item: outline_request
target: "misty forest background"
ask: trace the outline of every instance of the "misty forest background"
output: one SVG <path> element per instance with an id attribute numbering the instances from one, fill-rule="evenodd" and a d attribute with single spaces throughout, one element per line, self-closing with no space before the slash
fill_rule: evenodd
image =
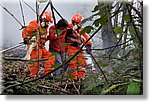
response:
<path id="1" fill-rule="evenodd" d="M 41 77 L 40 74 L 37 78 L 33 79 L 29 77 L 29 69 L 27 66 L 28 61 L 23 61 L 12 59 L 7 59 L 8 57 L 15 58 L 23 58 L 26 53 L 25 47 L 21 47 L 2 53 L 1 63 L 2 69 L 2 81 L 1 88 L 2 94 L 34 94 L 57 95 L 68 95 L 72 94 L 89 95 L 130 95 L 134 94 L 139 95 L 143 94 L 143 0 L 132 0 L 131 2 L 123 1 L 111 1 L 107 0 L 107 2 L 104 0 L 86 0 L 87 2 L 76 1 L 72 2 L 55 2 L 55 0 L 52 0 L 54 6 L 70 23 L 71 16 L 76 13 L 79 13 L 85 17 L 81 24 L 86 28 L 80 33 L 87 32 L 92 38 L 93 45 L 92 48 L 92 53 L 91 55 L 95 64 L 96 72 L 86 73 L 85 79 L 80 82 L 73 83 L 65 80 L 60 76 L 52 79 L 51 80 L 46 77 Z M 21 30 L 18 29 L 22 28 L 16 22 L 6 11 L 1 8 L 0 10 L 4 16 L 1 18 L 6 22 L 2 22 L 3 26 L 2 41 L 0 48 L 1 50 L 12 46 L 22 41 L 21 36 Z M 36 19 L 36 15 L 24 2 L 28 3 L 35 10 L 35 2 L 29 2 L 29 3 L 25 0 L 21 0 L 25 15 L 26 19 L 26 26 L 31 20 Z M 22 20 L 19 3 L 18 1 L 14 3 L 8 2 L 2 2 L 1 4 L 11 11 L 21 22 Z M 41 12 L 47 3 L 42 3 L 40 7 Z M 60 18 L 57 15 L 57 22 Z M 71 79 L 67 75 L 66 79 Z M 59 66 L 55 66 L 56 69 Z M 20 14 L 16 14 L 19 12 Z"/>

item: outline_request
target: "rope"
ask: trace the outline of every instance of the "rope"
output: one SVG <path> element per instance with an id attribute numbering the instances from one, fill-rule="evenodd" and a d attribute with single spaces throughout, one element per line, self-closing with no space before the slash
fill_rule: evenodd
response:
<path id="1" fill-rule="evenodd" d="M 42 12 L 39 18 L 41 18 L 41 17 L 49 5 L 50 4 L 50 0 Z"/>
<path id="2" fill-rule="evenodd" d="M 26 4 L 32 11 L 36 13 L 36 11 L 28 4 L 24 1 L 22 0 L 22 2 Z"/>
<path id="3" fill-rule="evenodd" d="M 60 18 L 64 19 L 61 15 L 52 4 L 54 11 L 55 9 L 55 11 L 60 17 Z"/>
<path id="4" fill-rule="evenodd" d="M 19 0 L 21 10 L 23 21 L 25 27 L 25 22 L 23 10 L 21 1 Z"/>
<path id="5" fill-rule="evenodd" d="M 2 5 L 1 3 L 0 6 L 8 13 L 19 23 L 22 28 L 24 27 L 18 19 L 7 9 L 3 6 Z"/>

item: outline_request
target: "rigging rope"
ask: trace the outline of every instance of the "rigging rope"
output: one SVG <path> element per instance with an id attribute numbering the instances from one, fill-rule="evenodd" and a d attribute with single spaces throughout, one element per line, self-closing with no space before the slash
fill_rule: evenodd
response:
<path id="1" fill-rule="evenodd" d="M 26 4 L 32 11 L 36 13 L 36 11 L 28 4 L 24 1 L 22 0 L 22 2 Z"/>
<path id="2" fill-rule="evenodd" d="M 41 18 L 41 17 L 45 11 L 48 7 L 50 3 L 50 0 L 43 10 L 39 18 Z"/>
<path id="3" fill-rule="evenodd" d="M 21 11 L 22 16 L 23 20 L 23 23 L 25 27 L 25 20 L 23 10 L 21 0 L 19 0 Z"/>
<path id="4" fill-rule="evenodd" d="M 3 6 L 2 5 L 1 3 L 0 6 L 8 13 L 19 23 L 22 28 L 24 27 L 18 19 L 7 9 Z"/>

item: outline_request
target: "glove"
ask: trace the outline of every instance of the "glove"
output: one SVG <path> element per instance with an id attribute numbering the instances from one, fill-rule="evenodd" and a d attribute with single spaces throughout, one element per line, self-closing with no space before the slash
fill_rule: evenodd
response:
<path id="1" fill-rule="evenodd" d="M 72 29 L 68 29 L 66 33 L 66 36 L 68 36 L 72 34 L 73 34 L 73 30 Z"/>
<path id="2" fill-rule="evenodd" d="M 77 42 L 73 42 L 71 45 L 75 47 L 79 47 Z"/>
<path id="3" fill-rule="evenodd" d="M 92 45 L 86 45 L 86 50 L 88 54 L 90 50 L 90 53 L 92 51 L 91 46 Z"/>
<path id="4" fill-rule="evenodd" d="M 24 44 L 29 44 L 30 39 L 28 38 L 24 38 L 23 41 Z"/>

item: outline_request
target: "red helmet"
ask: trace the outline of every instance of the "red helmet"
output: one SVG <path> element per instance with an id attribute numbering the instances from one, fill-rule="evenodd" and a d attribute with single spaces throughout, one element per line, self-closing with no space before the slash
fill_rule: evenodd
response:
<path id="1" fill-rule="evenodd" d="M 51 12 L 47 11 L 43 13 L 42 18 L 43 19 L 45 19 L 51 23 L 53 22 L 53 20 Z"/>
<path id="2" fill-rule="evenodd" d="M 79 14 L 75 14 L 74 16 L 73 14 L 71 21 L 74 22 L 79 23 L 83 20 L 83 16 Z"/>

